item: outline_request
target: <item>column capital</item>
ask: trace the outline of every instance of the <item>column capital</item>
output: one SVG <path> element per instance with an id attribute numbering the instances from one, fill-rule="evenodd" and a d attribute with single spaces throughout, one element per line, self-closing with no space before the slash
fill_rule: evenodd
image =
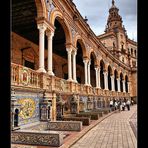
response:
<path id="1" fill-rule="evenodd" d="M 104 75 L 108 75 L 108 71 L 104 71 L 103 73 Z"/>
<path id="2" fill-rule="evenodd" d="M 89 67 L 91 64 L 91 58 L 88 62 Z"/>
<path id="3" fill-rule="evenodd" d="M 77 50 L 73 50 L 73 52 L 72 52 L 75 57 L 77 53 Z"/>
<path id="4" fill-rule="evenodd" d="M 54 32 L 48 29 L 47 28 L 46 33 L 47 37 L 52 38 L 54 36 Z"/>
<path id="5" fill-rule="evenodd" d="M 42 23 L 43 24 L 37 24 L 37 28 L 40 30 L 44 31 L 48 28 L 47 27 L 46 25 Z"/>
<path id="6" fill-rule="evenodd" d="M 89 59 L 87 58 L 83 58 L 83 62 L 86 63 L 90 62 L 89 61 Z"/>
<path id="7" fill-rule="evenodd" d="M 93 68 L 97 71 L 98 71 L 98 67 Z"/>
<path id="8" fill-rule="evenodd" d="M 71 54 L 72 50 L 71 48 L 66 48 L 66 51 L 69 53 L 67 54 Z"/>
<path id="9" fill-rule="evenodd" d="M 109 76 L 113 79 L 115 78 L 114 75 Z"/>

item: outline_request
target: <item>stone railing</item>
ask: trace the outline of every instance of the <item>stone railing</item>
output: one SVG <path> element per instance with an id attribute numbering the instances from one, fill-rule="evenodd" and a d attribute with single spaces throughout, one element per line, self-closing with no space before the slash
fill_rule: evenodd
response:
<path id="1" fill-rule="evenodd" d="M 50 76 L 46 73 L 42 73 L 36 72 L 36 71 L 29 68 L 25 67 L 24 66 L 12 63 L 11 66 L 11 85 L 16 86 L 24 86 L 34 88 L 40 88 L 45 89 L 49 91 L 54 91 L 60 93 L 58 92 L 65 93 L 77 93 L 83 95 L 88 95 L 101 96 L 105 96 L 116 97 L 114 96 L 121 97 L 129 97 L 130 95 L 129 93 L 112 91 L 110 90 L 106 90 L 90 86 L 86 86 L 86 85 L 73 82 L 70 82 L 64 79 L 56 77 L 57 76 Z"/>
<path id="2" fill-rule="evenodd" d="M 40 88 L 40 74 L 36 72 L 36 71 L 29 68 L 25 67 L 24 66 L 12 63 L 11 66 L 11 85 L 22 86 L 24 86 L 34 88 Z"/>

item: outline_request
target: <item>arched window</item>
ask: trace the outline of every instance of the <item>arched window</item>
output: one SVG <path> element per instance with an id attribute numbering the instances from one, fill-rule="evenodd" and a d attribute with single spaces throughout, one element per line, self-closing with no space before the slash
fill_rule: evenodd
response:
<path id="1" fill-rule="evenodd" d="M 131 47 L 131 54 L 133 57 L 133 49 Z"/>

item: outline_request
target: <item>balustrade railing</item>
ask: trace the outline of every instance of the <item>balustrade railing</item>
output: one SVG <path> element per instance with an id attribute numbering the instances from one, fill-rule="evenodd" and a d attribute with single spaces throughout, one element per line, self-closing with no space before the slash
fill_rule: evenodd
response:
<path id="1" fill-rule="evenodd" d="M 115 96 L 120 97 L 128 97 L 131 95 L 128 93 L 124 92 L 120 92 L 108 90 L 97 88 L 90 86 L 86 86 L 86 85 L 73 82 L 70 82 L 64 79 L 56 77 L 57 76 L 50 76 L 47 74 L 42 74 L 24 66 L 12 63 L 11 66 L 11 85 L 20 86 L 24 86 L 34 88 L 39 88 L 48 89 L 49 91 L 53 91 L 67 93 L 77 93 L 85 95 L 91 94 L 90 95 L 106 96 L 110 96 L 115 97 Z"/>
<path id="2" fill-rule="evenodd" d="M 40 86 L 40 74 L 34 70 L 31 69 L 23 66 L 21 65 L 16 64 L 12 63 L 11 66 L 11 85 L 24 86 L 36 88 L 39 88 Z"/>

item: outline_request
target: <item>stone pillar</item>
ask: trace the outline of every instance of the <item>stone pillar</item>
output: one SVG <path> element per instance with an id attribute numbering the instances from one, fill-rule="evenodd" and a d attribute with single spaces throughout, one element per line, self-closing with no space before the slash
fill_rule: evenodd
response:
<path id="1" fill-rule="evenodd" d="M 125 80 L 122 81 L 123 85 L 123 92 L 127 92 L 125 90 Z"/>
<path id="2" fill-rule="evenodd" d="M 89 60 L 88 65 L 88 84 L 91 85 L 90 82 L 90 70 L 91 60 Z"/>
<path id="3" fill-rule="evenodd" d="M 85 85 L 88 85 L 87 73 L 87 69 L 88 59 L 83 59 L 84 65 L 85 77 Z"/>
<path id="4" fill-rule="evenodd" d="M 108 90 L 108 73 L 109 72 L 105 71 L 104 71 L 103 75 L 104 73 L 104 78 L 105 90 Z"/>
<path id="5" fill-rule="evenodd" d="M 120 85 L 120 78 L 117 79 L 117 84 L 118 92 L 121 92 Z"/>
<path id="6" fill-rule="evenodd" d="M 45 34 L 46 26 L 45 28 L 44 24 L 38 24 L 39 34 L 39 67 L 38 72 L 42 72 L 46 73 L 44 62 L 44 47 L 45 49 L 44 45 L 45 39 Z"/>
<path id="7" fill-rule="evenodd" d="M 45 34 L 47 34 L 48 42 L 48 74 L 52 76 L 54 76 L 53 70 L 52 67 L 52 58 L 53 60 L 52 53 L 52 41 L 54 33 L 50 31 L 49 31 Z"/>
<path id="8" fill-rule="evenodd" d="M 111 85 L 112 91 L 115 91 L 115 84 L 113 83 L 115 83 L 113 74 L 111 77 Z"/>
<path id="9" fill-rule="evenodd" d="M 98 76 L 98 67 L 95 67 L 96 75 L 96 88 L 100 88 L 98 86 L 99 82 L 98 79 L 99 81 Z"/>
<path id="10" fill-rule="evenodd" d="M 98 88 L 102 88 L 100 86 L 100 68 L 98 66 Z"/>
<path id="11" fill-rule="evenodd" d="M 76 77 L 76 57 L 77 51 L 74 51 L 73 54 L 73 78 L 74 82 L 77 82 Z"/>
<path id="12" fill-rule="evenodd" d="M 128 94 L 130 91 L 130 82 L 127 82 Z"/>
<path id="13" fill-rule="evenodd" d="M 72 66 L 71 57 L 72 49 L 68 48 L 65 50 L 67 50 L 68 58 L 68 81 L 72 81 Z"/>

